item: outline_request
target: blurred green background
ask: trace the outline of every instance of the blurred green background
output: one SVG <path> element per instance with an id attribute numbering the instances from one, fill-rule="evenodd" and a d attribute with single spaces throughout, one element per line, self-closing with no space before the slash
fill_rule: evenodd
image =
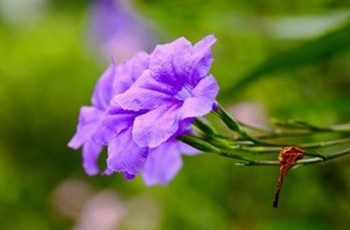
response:
<path id="1" fill-rule="evenodd" d="M 167 186 L 146 187 L 140 178 L 127 182 L 120 175 L 88 177 L 81 167 L 80 151 L 73 151 L 67 148 L 67 143 L 75 131 L 79 107 L 89 103 L 94 84 L 109 62 L 92 49 L 87 39 L 91 6 L 91 1 L 33 0 L 1 0 L 0 9 L 0 229 L 224 229 L 346 229 L 350 224 L 350 157 L 317 165 L 299 168 L 288 175 L 278 210 L 272 209 L 271 204 L 278 175 L 278 169 L 273 167 L 237 167 L 231 160 L 208 154 L 184 158 L 184 167 L 176 178 Z M 194 42 L 211 33 L 219 38 L 213 49 L 214 59 L 212 71 L 221 86 L 219 100 L 235 113 L 243 110 L 236 105 L 252 105 L 251 109 L 240 117 L 248 121 L 252 115 L 265 125 L 265 118 L 299 118 L 316 124 L 325 125 L 350 122 L 350 1 L 329 0 L 292 1 L 254 0 L 176 0 L 135 0 L 133 5 L 136 13 L 148 19 L 160 43 L 169 42 L 182 35 Z"/>

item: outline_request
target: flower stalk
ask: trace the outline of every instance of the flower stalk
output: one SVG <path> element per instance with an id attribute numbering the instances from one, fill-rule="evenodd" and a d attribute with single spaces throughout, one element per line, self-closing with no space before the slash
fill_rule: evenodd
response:
<path id="1" fill-rule="evenodd" d="M 309 123 L 297 120 L 279 121 L 273 124 L 283 128 L 284 131 L 273 129 L 262 129 L 242 123 L 233 118 L 222 106 L 218 105 L 214 111 L 217 116 L 226 126 L 229 130 L 238 135 L 237 137 L 227 136 L 220 135 L 211 124 L 200 119 L 196 119 L 194 125 L 200 132 L 199 136 L 193 135 L 185 135 L 177 138 L 185 143 L 204 152 L 211 152 L 238 161 L 234 164 L 244 166 L 279 166 L 280 162 L 276 160 L 268 160 L 254 159 L 254 156 L 265 154 L 278 154 L 283 147 L 290 146 L 295 146 L 304 150 L 305 158 L 295 162 L 292 166 L 300 165 L 304 165 L 320 163 L 330 160 L 350 155 L 350 137 L 344 137 L 350 130 L 350 124 L 336 125 L 328 127 L 319 127 Z M 333 133 L 341 137 L 335 139 L 310 142 L 302 142 L 298 138 L 298 141 L 285 141 L 284 139 L 288 139 L 300 137 L 300 134 L 313 136 L 321 133 Z M 327 148 L 338 147 L 345 146 L 344 150 L 329 152 L 324 154 L 318 153 Z M 265 141 L 272 139 L 283 139 L 284 141 Z M 247 129 L 256 133 L 255 136 L 245 130 Z"/>

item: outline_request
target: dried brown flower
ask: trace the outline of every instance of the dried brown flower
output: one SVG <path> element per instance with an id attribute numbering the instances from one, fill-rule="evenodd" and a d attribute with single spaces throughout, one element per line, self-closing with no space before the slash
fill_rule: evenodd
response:
<path id="1" fill-rule="evenodd" d="M 305 154 L 301 149 L 291 146 L 293 147 L 283 147 L 280 152 L 278 158 L 279 161 L 281 165 L 280 170 L 280 175 L 279 177 L 274 199 L 273 203 L 273 207 L 277 208 L 278 206 L 279 195 L 283 185 L 284 179 L 289 169 L 293 167 L 297 162 L 298 160 L 302 159 L 305 155 Z"/>

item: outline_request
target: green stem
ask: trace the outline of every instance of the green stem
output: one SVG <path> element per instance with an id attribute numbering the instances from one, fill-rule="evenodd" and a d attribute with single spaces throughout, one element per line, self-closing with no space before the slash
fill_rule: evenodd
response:
<path id="1" fill-rule="evenodd" d="M 333 146 L 348 143 L 350 143 L 350 138 L 346 138 L 327 141 L 323 141 L 314 143 L 303 143 L 299 144 L 291 143 L 270 143 L 262 145 L 245 141 L 232 141 L 230 142 L 226 139 L 222 137 L 215 137 L 216 141 L 218 142 L 220 141 L 226 144 L 221 146 L 230 149 L 238 149 L 242 151 L 248 152 L 263 153 L 276 152 L 280 151 L 281 146 L 282 147 L 291 146 L 295 146 L 304 149 L 312 149 Z M 208 141 L 212 140 L 213 139 L 208 139 Z"/>
<path id="2" fill-rule="evenodd" d="M 348 123 L 326 127 L 317 126 L 307 122 L 298 120 L 276 121 L 277 120 L 273 121 L 274 125 L 283 128 L 290 129 L 307 131 L 311 133 L 325 133 L 329 132 L 333 133 L 348 134 L 350 133 L 350 124 Z"/>
<path id="3" fill-rule="evenodd" d="M 350 154 L 350 149 L 346 149 L 341 151 L 332 153 L 331 154 L 323 155 L 323 158 L 319 158 L 319 157 L 312 158 L 301 160 L 300 160 L 299 164 L 312 164 L 326 161 L 334 159 L 345 156 L 349 154 Z"/>
<path id="4" fill-rule="evenodd" d="M 344 139 L 339 139 L 335 140 L 325 141 L 314 143 L 308 143 L 296 145 L 297 146 L 301 148 L 314 148 L 327 147 L 342 144 L 350 142 L 350 138 L 342 138 Z"/>
<path id="5" fill-rule="evenodd" d="M 229 129 L 235 132 L 239 133 L 240 136 L 256 144 L 262 145 L 266 145 L 268 146 L 272 144 L 270 143 L 269 143 L 252 136 L 244 130 L 241 127 L 238 121 L 237 121 L 230 115 L 219 105 L 216 111 L 215 112 L 218 116 L 224 123 Z"/>
<path id="6" fill-rule="evenodd" d="M 251 130 L 254 131 L 264 133 L 270 133 L 274 130 L 270 129 L 257 127 L 247 124 L 243 122 L 238 121 L 239 125 L 246 128 Z"/>
<path id="7" fill-rule="evenodd" d="M 315 155 L 318 157 L 313 157 L 305 159 L 300 160 L 295 164 L 298 165 L 303 165 L 319 163 L 324 162 L 341 157 L 345 156 L 349 154 L 350 154 L 350 149 L 347 149 L 342 151 L 336 152 L 329 154 L 323 155 L 311 153 L 306 153 L 306 155 Z M 273 166 L 280 165 L 279 161 L 261 160 L 249 160 L 245 159 L 246 160 L 235 165 L 252 166 Z M 230 158 L 236 159 L 238 159 L 234 157 Z"/>
<path id="8" fill-rule="evenodd" d="M 254 164 L 260 161 L 251 160 L 241 156 L 235 153 L 231 150 L 219 148 L 198 137 L 191 135 L 184 135 L 177 138 L 177 139 L 195 148 L 204 152 L 210 152 L 214 153 L 227 157 L 242 161 L 245 164 Z"/>
<path id="9" fill-rule="evenodd" d="M 235 164 L 237 165 L 252 166 L 276 166 L 280 165 L 280 161 L 270 160 L 255 160 L 246 158 L 239 155 L 231 149 L 224 149 L 216 146 L 198 137 L 191 135 L 185 135 L 177 138 L 185 143 L 186 143 L 195 148 L 204 152 L 210 152 L 218 154 L 222 156 L 241 161 Z M 316 153 L 310 153 L 306 152 L 305 155 L 308 156 L 312 156 L 311 158 L 303 159 L 298 161 L 296 165 L 300 165 L 313 164 L 323 162 L 341 157 L 350 154 L 350 149 L 345 149 L 345 150 L 328 154 L 323 155 Z M 273 147 L 262 147 L 266 150 L 269 148 L 271 149 Z M 239 147 L 238 150 L 242 150 Z"/>
<path id="10" fill-rule="evenodd" d="M 216 135 L 217 135 L 217 132 L 214 127 L 213 127 L 208 123 L 199 118 L 198 117 L 195 121 L 194 126 L 200 130 L 200 131 L 209 136 Z"/>
<path id="11" fill-rule="evenodd" d="M 177 138 L 177 139 L 199 150 L 205 152 L 220 152 L 220 149 L 204 140 L 201 139 L 201 138 L 191 135 L 184 135 Z"/>

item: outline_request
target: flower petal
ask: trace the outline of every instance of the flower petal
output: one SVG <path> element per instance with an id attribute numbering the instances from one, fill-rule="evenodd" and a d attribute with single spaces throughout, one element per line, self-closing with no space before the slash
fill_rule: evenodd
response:
<path id="1" fill-rule="evenodd" d="M 131 127 L 118 135 L 118 137 L 112 140 L 108 147 L 108 155 L 107 164 L 109 168 L 117 172 L 125 172 L 130 175 L 136 175 L 143 168 L 147 155 L 148 149 L 140 147 L 132 140 Z"/>
<path id="2" fill-rule="evenodd" d="M 134 174 L 129 174 L 128 172 L 124 172 L 124 178 L 127 180 L 132 180 L 137 176 Z"/>
<path id="3" fill-rule="evenodd" d="M 145 70 L 142 74 L 135 82 L 132 86 L 132 87 L 141 88 L 147 89 L 160 92 L 165 94 L 172 95 L 176 94 L 178 90 L 177 90 L 176 86 L 169 85 L 163 82 L 159 81 L 160 80 L 156 78 L 158 77 L 153 75 L 155 74 L 153 73 L 149 70 Z"/>
<path id="4" fill-rule="evenodd" d="M 154 149 L 150 149 L 142 174 L 143 179 L 146 185 L 150 186 L 158 184 L 166 184 L 171 181 L 181 168 L 182 166 L 182 161 L 181 157 L 180 146 L 181 142 L 173 141 L 168 141 Z"/>
<path id="5" fill-rule="evenodd" d="M 103 147 L 100 145 L 93 143 L 95 142 L 89 141 L 83 145 L 83 150 L 82 154 L 83 160 L 83 166 L 85 170 L 85 172 L 89 175 L 95 175 L 100 172 L 99 171 L 98 162 L 98 158 L 101 152 Z"/>
<path id="6" fill-rule="evenodd" d="M 77 130 L 75 134 L 68 144 L 69 148 L 77 149 L 90 139 L 94 132 L 95 132 L 96 126 L 101 117 L 102 117 L 103 113 L 102 111 L 94 107 L 88 106 L 84 106 L 80 108 L 79 121 L 77 129 Z"/>
<path id="7" fill-rule="evenodd" d="M 199 42 L 194 46 L 194 52 L 193 56 L 194 66 L 192 74 L 192 84 L 196 85 L 199 79 L 207 75 L 208 72 L 211 66 L 213 59 L 211 53 L 211 46 L 216 42 L 216 38 L 212 35 L 208 35 Z"/>
<path id="8" fill-rule="evenodd" d="M 180 150 L 182 154 L 190 156 L 196 155 L 200 153 L 200 151 L 196 149 L 191 146 L 184 143 L 180 142 L 180 149 L 182 150 Z"/>
<path id="9" fill-rule="evenodd" d="M 205 97 L 210 99 L 215 100 L 219 90 L 219 87 L 217 82 L 215 78 L 211 75 L 210 76 L 203 78 L 196 86 L 193 90 L 192 92 L 195 97 Z"/>
<path id="10" fill-rule="evenodd" d="M 117 94 L 124 93 L 142 74 L 148 67 L 149 63 L 149 56 L 148 54 L 144 52 L 139 52 L 141 53 L 136 54 L 133 58 L 123 62 L 116 68 L 115 90 L 113 96 Z"/>
<path id="11" fill-rule="evenodd" d="M 149 66 L 149 55 L 145 52 L 140 52 L 134 56 L 129 62 L 129 67 L 128 71 L 132 80 L 132 82 L 135 82 Z"/>
<path id="12" fill-rule="evenodd" d="M 165 100 L 169 98 L 168 95 L 164 95 L 163 93 L 157 91 L 153 91 L 148 89 L 136 88 L 130 88 L 126 93 L 122 94 L 116 96 L 113 100 L 120 105 L 123 109 L 137 111 L 143 110 L 145 109 L 150 110 L 155 108 L 164 103 Z"/>
<path id="13" fill-rule="evenodd" d="M 150 110 L 155 108 L 162 104 L 167 100 L 171 98 L 168 94 L 164 93 L 162 89 L 163 86 L 152 78 L 149 71 L 145 71 L 138 81 L 136 81 L 134 85 L 125 92 L 125 93 L 117 95 L 113 98 L 113 103 L 120 105 L 123 109 L 136 111 L 145 110 Z"/>
<path id="14" fill-rule="evenodd" d="M 195 119 L 193 118 L 188 118 L 186 119 L 180 120 L 179 125 L 178 131 L 177 134 L 180 135 L 188 134 L 192 132 L 193 131 L 192 128 L 192 124 L 194 123 Z M 179 115 L 178 118 L 180 117 Z"/>
<path id="15" fill-rule="evenodd" d="M 197 117 L 203 116 L 211 111 L 213 104 L 213 100 L 201 97 L 197 98 L 198 97 L 191 97 L 187 99 L 186 99 L 179 111 L 179 118 L 182 119 Z"/>
<path id="16" fill-rule="evenodd" d="M 101 174 L 104 175 L 108 176 L 114 173 L 113 169 L 111 169 L 107 167 L 106 168 Z"/>
<path id="17" fill-rule="evenodd" d="M 215 79 L 211 76 L 202 79 L 198 84 L 193 90 L 192 93 L 194 96 L 186 99 L 183 104 L 179 111 L 179 116 L 180 120 L 188 118 L 204 116 L 212 110 L 213 105 L 215 102 L 215 98 L 218 92 L 218 86 Z"/>
<path id="18" fill-rule="evenodd" d="M 131 126 L 135 118 L 138 114 L 136 112 L 124 110 L 117 105 L 112 103 L 101 119 L 96 128 L 96 130 L 92 137 L 95 142 L 102 145 L 108 145 L 114 137 Z"/>
<path id="19" fill-rule="evenodd" d="M 180 105 L 178 104 L 165 104 L 143 115 L 137 117 L 134 122 L 133 134 L 133 138 L 138 145 L 143 147 L 147 146 L 152 148 L 157 146 L 169 139 L 170 137 L 178 131 L 179 125 L 178 121 L 177 116 L 178 109 Z"/>
<path id="20" fill-rule="evenodd" d="M 112 98 L 114 89 L 114 82 L 116 70 L 116 66 L 114 62 L 112 62 L 99 79 L 94 91 L 92 98 L 92 105 L 102 110 L 105 110 L 110 102 Z"/>
<path id="21" fill-rule="evenodd" d="M 177 91 L 181 89 L 184 82 L 186 82 L 188 77 L 189 77 L 193 67 L 192 56 L 193 47 L 189 41 L 182 37 L 178 39 L 171 43 L 157 46 L 150 56 L 150 65 L 149 67 L 155 79 L 168 85 L 176 88 Z"/>

